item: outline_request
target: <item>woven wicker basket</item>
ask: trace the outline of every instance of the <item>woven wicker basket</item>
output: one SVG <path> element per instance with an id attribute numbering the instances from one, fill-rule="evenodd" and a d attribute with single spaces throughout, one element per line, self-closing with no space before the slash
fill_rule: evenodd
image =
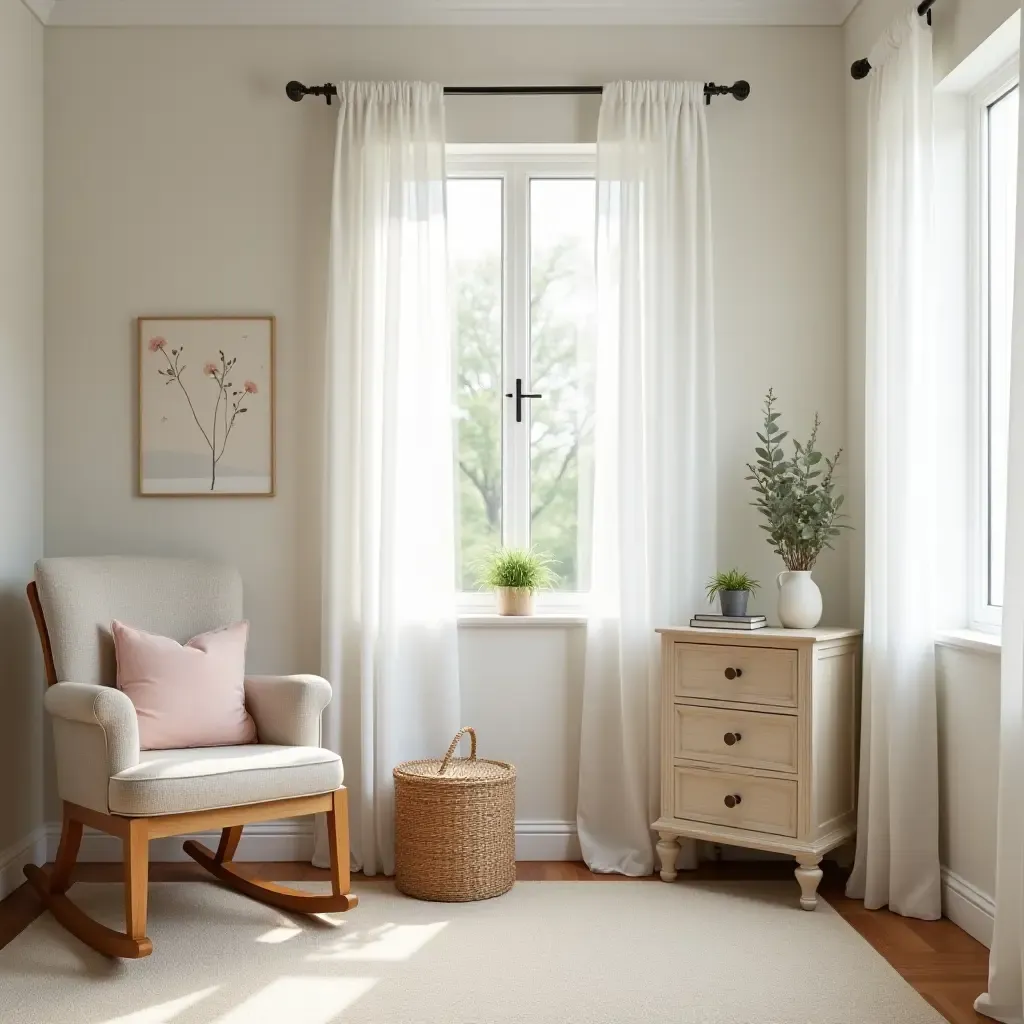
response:
<path id="1" fill-rule="evenodd" d="M 456 735 L 443 759 L 405 762 L 394 768 L 395 796 L 396 887 L 402 892 L 418 899 L 447 902 L 471 901 L 491 898 L 507 892 L 515 882 L 515 768 L 511 764 L 477 758 L 477 737 L 473 728 L 464 728 Z M 465 733 L 471 736 L 470 758 L 454 758 L 456 747 Z"/>

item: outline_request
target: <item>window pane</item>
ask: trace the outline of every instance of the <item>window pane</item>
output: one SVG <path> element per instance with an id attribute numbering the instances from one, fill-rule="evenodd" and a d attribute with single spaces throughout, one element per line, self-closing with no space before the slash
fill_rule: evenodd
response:
<path id="1" fill-rule="evenodd" d="M 1015 87 L 989 107 L 988 120 L 988 412 L 989 605 L 1001 606 L 1003 601 L 1009 412 L 1010 363 L 1013 297 L 1017 171 L 1018 91 Z"/>
<path id="2" fill-rule="evenodd" d="M 582 573 L 588 562 L 593 407 L 590 364 L 595 328 L 594 250 L 595 246 L 595 182 L 591 179 L 537 179 L 530 181 L 530 270 L 531 390 L 544 396 L 531 402 L 531 540 L 536 549 L 555 558 L 560 579 L 558 589 L 568 591 L 588 590 L 589 582 Z"/>
<path id="3" fill-rule="evenodd" d="M 457 579 L 463 590 L 476 589 L 476 565 L 501 540 L 501 439 L 503 183 L 501 179 L 452 179 L 447 182 L 449 257 L 455 339 L 458 516 Z"/>

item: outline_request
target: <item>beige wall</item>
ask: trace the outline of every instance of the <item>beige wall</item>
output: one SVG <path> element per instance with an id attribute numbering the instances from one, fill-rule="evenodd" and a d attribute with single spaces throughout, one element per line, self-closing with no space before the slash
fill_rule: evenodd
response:
<path id="1" fill-rule="evenodd" d="M 937 679 L 939 711 L 941 850 L 947 881 L 944 893 L 948 913 L 984 941 L 990 933 L 990 922 L 978 905 L 990 907 L 994 889 L 995 797 L 998 776 L 999 700 L 998 655 L 940 646 L 937 650 Z M 848 432 L 853 480 L 851 511 L 855 524 L 863 523 L 864 352 L 866 180 L 865 150 L 868 82 L 854 82 L 848 75 L 849 63 L 867 54 L 888 24 L 907 9 L 903 0 L 861 0 L 844 27 L 844 63 L 846 68 L 847 196 L 847 340 Z M 1019 0 L 943 0 L 933 8 L 936 81 L 944 77 L 1021 6 Z M 863 607 L 863 532 L 853 532 L 849 549 L 851 609 Z M 950 565 L 943 573 L 947 609 L 955 602 L 963 585 L 962 565 Z M 962 528 L 963 519 L 954 525 L 956 516 L 966 511 L 951 508 L 942 510 L 952 529 Z M 954 891 L 965 883 L 968 901 Z"/>
<path id="2" fill-rule="evenodd" d="M 708 112 L 714 182 L 719 373 L 721 562 L 742 565 L 767 583 L 760 607 L 773 612 L 776 560 L 757 529 L 743 480 L 763 393 L 774 384 L 789 425 L 803 435 L 816 408 L 825 416 L 821 440 L 828 450 L 845 444 L 844 333 L 844 207 L 842 31 L 833 29 L 48 29 L 46 35 L 47 553 L 140 552 L 218 556 L 242 566 L 256 670 L 316 669 L 319 661 L 318 382 L 315 354 L 322 329 L 334 115 L 320 102 L 290 103 L 283 93 L 284 82 L 419 76 L 454 83 L 598 83 L 618 76 L 750 80 L 754 92 L 746 103 L 718 99 Z M 139 314 L 197 313 L 274 312 L 278 318 L 278 496 L 272 500 L 144 500 L 134 497 L 135 372 L 132 321 Z M 464 634 L 461 645 L 466 708 L 491 753 L 531 752 L 521 779 L 520 819 L 574 821 L 580 662 L 575 638 L 542 632 L 514 633 L 531 665 L 549 651 L 546 670 L 529 677 L 493 668 L 512 638 L 477 629 Z M 594 99 L 456 98 L 447 105 L 452 141 L 577 141 L 595 138 L 597 103 Z M 846 550 L 826 554 L 819 572 L 829 622 L 849 619 Z M 533 733 L 546 703 L 555 726 Z M 516 686 L 535 714 L 519 713 Z"/>
<path id="3" fill-rule="evenodd" d="M 23 592 L 35 559 L 43 553 L 43 29 L 19 0 L 0 0 L 0 203 L 0 481 L 0 667 L 3 713 L 0 717 L 0 776 L 6 780 L 0 822 L 0 864 L 22 853 L 22 843 L 42 822 L 42 687 L 34 631 Z M 6 887 L 5 877 L 0 876 L 0 896 Z"/>

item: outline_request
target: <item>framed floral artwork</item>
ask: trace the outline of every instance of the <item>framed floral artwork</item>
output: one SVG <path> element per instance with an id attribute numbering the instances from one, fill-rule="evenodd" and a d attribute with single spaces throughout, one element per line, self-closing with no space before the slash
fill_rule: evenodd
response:
<path id="1" fill-rule="evenodd" d="M 274 368 L 275 320 L 273 316 L 139 317 L 138 326 L 139 423 L 138 442 L 139 495 L 146 496 L 272 496 L 275 492 L 275 391 Z"/>

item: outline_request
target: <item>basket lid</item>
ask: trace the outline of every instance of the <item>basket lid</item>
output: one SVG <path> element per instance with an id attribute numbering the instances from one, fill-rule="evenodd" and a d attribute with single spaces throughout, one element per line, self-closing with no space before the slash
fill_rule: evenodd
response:
<path id="1" fill-rule="evenodd" d="M 459 784 L 478 782 L 490 782 L 516 778 L 515 766 L 505 762 L 476 758 L 477 743 L 475 730 L 467 726 L 457 734 L 443 758 L 420 760 L 404 762 L 394 768 L 393 774 L 396 778 L 403 777 L 432 780 L 437 782 Z M 471 738 L 471 752 L 469 758 L 455 758 L 454 753 L 460 740 L 468 732 Z"/>
<path id="2" fill-rule="evenodd" d="M 435 759 L 405 762 L 395 767 L 393 774 L 397 777 L 421 778 L 443 783 L 491 782 L 516 777 L 515 767 L 508 763 L 476 758 L 452 758 L 443 772 L 444 759 Z"/>

